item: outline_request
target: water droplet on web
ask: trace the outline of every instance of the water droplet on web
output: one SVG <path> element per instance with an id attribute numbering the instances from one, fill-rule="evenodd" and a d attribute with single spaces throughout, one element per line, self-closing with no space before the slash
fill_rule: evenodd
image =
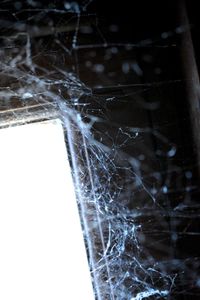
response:
<path id="1" fill-rule="evenodd" d="M 164 186 L 162 187 L 162 191 L 165 195 L 168 191 L 168 187 L 167 186 Z"/>
<path id="2" fill-rule="evenodd" d="M 193 175 L 191 171 L 187 171 L 185 172 L 185 176 L 187 179 L 191 179 Z"/>
<path id="3" fill-rule="evenodd" d="M 168 157 L 173 157 L 176 153 L 176 149 L 177 148 L 173 147 L 168 151 L 168 154 L 167 152 Z"/>
<path id="4" fill-rule="evenodd" d="M 32 93 L 28 92 L 26 92 L 22 95 L 22 99 L 28 99 L 33 97 Z"/>
<path id="5" fill-rule="evenodd" d="M 95 69 L 93 70 L 97 73 L 103 73 L 105 68 L 103 64 L 95 64 L 93 69 Z"/>
<path id="6" fill-rule="evenodd" d="M 122 65 L 122 70 L 124 74 L 127 74 L 130 70 L 130 66 L 128 62 L 124 62 Z"/>

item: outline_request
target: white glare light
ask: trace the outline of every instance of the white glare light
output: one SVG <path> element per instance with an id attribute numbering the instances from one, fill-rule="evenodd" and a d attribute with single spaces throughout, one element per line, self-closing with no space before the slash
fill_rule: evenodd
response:
<path id="1" fill-rule="evenodd" d="M 19 126 L 0 130 L 0 300 L 12 300 L 16 299 L 25 300 L 94 300 L 93 292 L 78 211 L 66 150 L 62 126 L 59 120 L 51 120 L 51 121 Z"/>

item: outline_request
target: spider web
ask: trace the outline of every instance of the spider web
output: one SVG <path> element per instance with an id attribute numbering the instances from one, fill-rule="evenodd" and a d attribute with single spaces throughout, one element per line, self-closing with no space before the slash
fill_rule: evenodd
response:
<path id="1" fill-rule="evenodd" d="M 176 253 L 177 243 L 185 236 L 199 237 L 199 231 L 194 225 L 199 219 L 199 204 L 193 199 L 199 189 L 193 180 L 196 166 L 181 167 L 176 158 L 178 149 L 176 142 L 167 135 L 167 131 L 150 125 L 143 112 L 156 111 L 160 105 L 157 99 L 162 90 L 168 90 L 174 87 L 182 88 L 184 83 L 182 79 L 142 83 L 143 70 L 144 66 L 153 66 L 153 54 L 159 49 L 174 49 L 176 40 L 187 28 L 179 26 L 170 31 L 163 32 L 156 38 L 141 40 L 137 43 L 117 41 L 119 26 L 112 23 L 108 29 L 109 33 L 115 36 L 115 41 L 105 38 L 97 14 L 89 10 L 94 1 L 50 3 L 46 5 L 42 2 L 33 0 L 21 1 L 1 1 L 1 47 L 0 54 L 1 76 L 0 101 L 1 111 L 22 107 L 28 114 L 30 106 L 39 105 L 47 112 L 52 109 L 58 110 L 66 131 L 66 138 L 70 154 L 78 201 L 95 293 L 97 299 L 139 300 L 146 299 L 174 299 L 178 295 L 193 295 L 198 297 L 200 284 L 199 269 L 200 261 L 198 256 Z M 129 104 L 133 98 L 136 104 L 134 107 L 137 126 L 131 124 L 131 117 L 128 112 Z M 139 51 L 142 53 L 143 65 L 134 53 Z M 163 69 L 157 66 L 154 70 L 158 78 Z M 161 166 L 155 158 L 155 154 L 163 160 Z M 115 67 L 121 69 L 117 74 L 111 62 L 116 62 Z M 11 113 L 16 119 L 19 113 L 14 109 Z M 173 119 L 162 128 L 174 125 Z M 144 100 L 155 93 L 152 101 Z M 156 151 L 152 144 L 156 143 Z"/>

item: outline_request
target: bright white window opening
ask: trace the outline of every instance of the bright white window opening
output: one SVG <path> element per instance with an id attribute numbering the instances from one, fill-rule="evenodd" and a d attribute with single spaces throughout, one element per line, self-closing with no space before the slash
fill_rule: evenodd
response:
<path id="1" fill-rule="evenodd" d="M 65 146 L 63 129 L 60 120 L 50 120 L 52 121 L 41 122 L 4 129 L 0 129 L 0 300 L 11 300 L 15 299 L 26 300 L 64 300 L 68 299 L 79 300 L 94 300 L 93 291 L 84 243 L 72 179 Z"/>

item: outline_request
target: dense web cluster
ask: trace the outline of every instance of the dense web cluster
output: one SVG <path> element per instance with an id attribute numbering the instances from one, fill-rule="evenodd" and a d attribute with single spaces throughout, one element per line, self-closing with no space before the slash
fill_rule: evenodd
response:
<path id="1" fill-rule="evenodd" d="M 149 125 L 143 113 L 154 111 L 161 105 L 157 100 L 162 89 L 181 88 L 184 80 L 157 81 L 146 83 L 141 82 L 143 68 L 133 53 L 140 51 L 145 65 L 151 66 L 155 49 L 168 49 L 172 52 L 175 47 L 174 40 L 186 30 L 185 26 L 180 26 L 155 38 L 142 40 L 137 43 L 127 43 L 105 39 L 98 21 L 98 16 L 88 10 L 93 1 L 60 1 L 59 5 L 54 2 L 45 5 L 36 0 L 18 1 L 4 1 L 0 3 L 1 23 L 0 75 L 1 79 L 0 96 L 1 118 L 3 123 L 5 111 L 11 111 L 8 118 L 22 120 L 20 110 L 32 119 L 32 108 L 37 107 L 37 112 L 42 110 L 42 118 L 51 117 L 51 112 L 55 110 L 63 122 L 77 194 L 78 201 L 96 299 L 129 300 L 158 299 L 174 299 L 178 295 L 200 295 L 200 261 L 198 256 L 191 256 L 177 253 L 176 246 L 184 236 L 199 236 L 198 230 L 193 224 L 199 217 L 199 205 L 192 199 L 199 188 L 192 182 L 195 166 L 185 167 L 180 165 L 176 158 L 178 146 L 174 140 L 167 136 L 166 131 Z M 135 113 L 130 116 L 127 106 L 133 99 L 136 104 L 134 108 Z M 111 24 L 108 31 L 115 36 L 119 29 L 117 24 Z M 162 73 L 162 67 L 156 66 L 154 70 L 157 77 Z M 112 61 L 116 61 L 115 66 L 120 72 L 113 70 Z M 146 101 L 150 94 L 154 100 Z M 134 124 L 131 120 L 143 119 Z"/>

